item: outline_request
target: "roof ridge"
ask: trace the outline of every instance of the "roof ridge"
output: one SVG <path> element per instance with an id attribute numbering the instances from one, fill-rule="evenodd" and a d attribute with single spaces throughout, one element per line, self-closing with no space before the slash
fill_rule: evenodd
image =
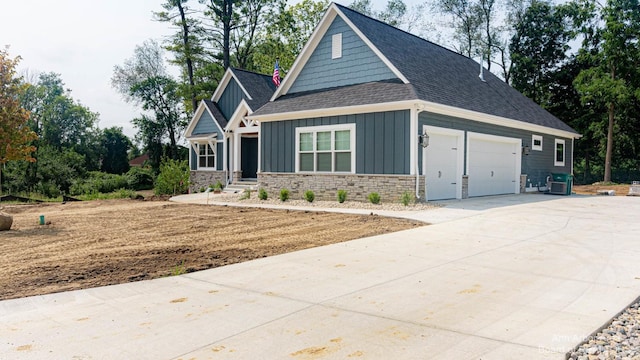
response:
<path id="1" fill-rule="evenodd" d="M 254 71 L 247 70 L 233 67 L 229 67 L 234 71 L 241 71 L 243 72 L 266 77 L 270 77 L 273 75 L 259 73 Z"/>
<path id="2" fill-rule="evenodd" d="M 333 2 L 336 6 L 340 8 L 345 9 L 362 16 L 368 19 L 381 24 L 385 26 L 389 27 L 405 34 L 416 38 L 422 41 L 429 43 L 452 53 L 456 55 L 475 62 L 472 58 L 468 57 L 453 50 L 445 47 L 444 46 L 421 37 L 384 22 L 384 21 L 377 19 L 362 13 L 352 9 L 346 6 Z"/>

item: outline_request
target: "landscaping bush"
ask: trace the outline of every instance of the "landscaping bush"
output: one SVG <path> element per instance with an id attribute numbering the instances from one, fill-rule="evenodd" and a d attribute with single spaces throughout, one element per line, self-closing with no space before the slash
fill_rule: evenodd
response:
<path id="1" fill-rule="evenodd" d="M 100 193 L 110 193 L 122 189 L 128 188 L 128 181 L 126 177 L 122 175 L 112 174 L 95 171 L 93 172 L 89 172 L 88 177 L 89 178 L 76 180 L 70 187 L 69 192 L 73 196 L 85 194 Z"/>
<path id="2" fill-rule="evenodd" d="M 339 203 L 344 203 L 346 199 L 347 195 L 347 191 L 345 190 L 338 190 L 337 195 L 337 199 Z"/>
<path id="3" fill-rule="evenodd" d="M 415 199 L 413 195 L 412 196 L 410 192 L 405 191 L 402 195 L 401 198 L 401 203 L 405 206 L 407 206 L 415 202 Z"/>
<path id="4" fill-rule="evenodd" d="M 368 194 L 368 200 L 373 204 L 379 204 L 380 202 L 380 196 L 377 192 L 373 192 Z"/>
<path id="5" fill-rule="evenodd" d="M 289 198 L 290 194 L 289 190 L 285 188 L 286 189 L 281 189 L 280 194 L 280 200 L 283 202 L 287 201 Z"/>
<path id="6" fill-rule="evenodd" d="M 304 194 L 304 199 L 310 203 L 314 201 L 315 197 L 314 192 L 310 190 L 306 190 Z"/>
<path id="7" fill-rule="evenodd" d="M 160 172 L 156 180 L 155 187 L 155 195 L 173 195 L 186 193 L 188 191 L 189 181 L 189 171 L 188 162 L 184 161 L 167 159 L 163 159 L 160 165 Z"/>
<path id="8" fill-rule="evenodd" d="M 154 178 L 153 169 L 149 168 L 132 167 L 124 176 L 128 183 L 127 188 L 133 190 L 148 190 L 153 189 L 154 183 Z"/>
<path id="9" fill-rule="evenodd" d="M 267 191 L 264 188 L 260 188 L 258 192 L 258 198 L 261 200 L 267 200 L 268 196 L 268 195 Z"/>

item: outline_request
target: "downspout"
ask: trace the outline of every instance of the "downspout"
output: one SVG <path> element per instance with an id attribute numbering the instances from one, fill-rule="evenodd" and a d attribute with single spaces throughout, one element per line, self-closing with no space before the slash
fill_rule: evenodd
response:
<path id="1" fill-rule="evenodd" d="M 225 175 L 226 181 L 225 188 L 229 186 L 231 181 L 231 178 L 229 170 L 229 155 L 228 151 L 229 147 L 230 130 L 226 129 L 224 131 L 224 135 L 223 152 L 224 154 L 223 159 Z"/>
<path id="2" fill-rule="evenodd" d="M 420 199 L 419 190 L 419 178 L 420 174 L 419 157 L 419 152 L 422 147 L 419 140 L 416 149 L 416 185 L 415 193 L 416 199 Z M 417 133 L 418 140 L 421 136 L 419 126 L 419 116 L 420 112 L 425 111 L 425 106 L 422 104 L 416 104 L 416 120 L 418 128 Z M 425 202 L 427 201 L 426 184 L 426 175 L 425 178 Z M 425 171 L 423 168 L 423 175 L 427 173 Z"/>

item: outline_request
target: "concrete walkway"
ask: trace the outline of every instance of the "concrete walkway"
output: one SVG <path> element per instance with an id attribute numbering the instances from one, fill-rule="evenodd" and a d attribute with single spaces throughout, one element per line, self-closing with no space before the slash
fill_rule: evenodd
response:
<path id="1" fill-rule="evenodd" d="M 411 215 L 437 224 L 429 226 L 242 263 L 176 277 L 0 302 L 0 359 L 399 359 L 558 359 L 638 297 L 640 293 L 640 198 L 523 195 L 449 202 L 446 207 Z"/>

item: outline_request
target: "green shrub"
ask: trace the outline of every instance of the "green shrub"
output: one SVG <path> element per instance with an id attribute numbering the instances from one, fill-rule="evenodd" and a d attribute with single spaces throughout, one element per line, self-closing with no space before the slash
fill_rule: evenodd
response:
<path id="1" fill-rule="evenodd" d="M 188 191 L 189 181 L 189 169 L 187 161 L 174 160 L 170 159 L 163 159 L 160 165 L 160 172 L 156 180 L 155 189 L 155 195 L 173 195 L 186 193 Z"/>
<path id="2" fill-rule="evenodd" d="M 153 189 L 154 183 L 154 174 L 152 169 L 148 168 L 132 167 L 124 176 L 128 183 L 127 188 L 133 190 L 149 190 Z"/>
<path id="3" fill-rule="evenodd" d="M 380 202 L 380 196 L 377 192 L 373 192 L 368 194 L 368 200 L 373 204 L 379 204 Z"/>
<path id="4" fill-rule="evenodd" d="M 407 206 L 415 202 L 415 198 L 412 196 L 410 192 L 405 191 L 402 195 L 401 198 L 401 203 L 405 206 Z"/>
<path id="5" fill-rule="evenodd" d="M 338 190 L 337 195 L 337 199 L 339 203 L 344 203 L 346 199 L 347 195 L 347 192 L 348 191 L 340 189 L 342 190 Z"/>
<path id="6" fill-rule="evenodd" d="M 243 200 L 250 199 L 251 195 L 251 190 L 247 188 L 247 189 L 244 190 L 242 196 L 241 194 L 240 200 Z"/>
<path id="7" fill-rule="evenodd" d="M 281 189 L 280 194 L 280 200 L 283 202 L 287 201 L 289 199 L 290 193 L 288 189 L 284 188 L 285 189 Z"/>
<path id="8" fill-rule="evenodd" d="M 88 178 L 75 180 L 68 192 L 73 196 L 85 194 L 100 193 L 111 193 L 120 189 L 124 189 L 128 188 L 128 182 L 126 177 L 122 175 L 112 174 L 95 171 L 88 173 Z"/>
<path id="9" fill-rule="evenodd" d="M 260 188 L 258 192 L 258 198 L 261 200 L 267 200 L 268 196 L 268 195 L 267 191 L 264 188 Z"/>
<path id="10" fill-rule="evenodd" d="M 207 190 L 203 187 L 202 186 L 199 190 L 199 192 L 204 192 Z"/>
<path id="11" fill-rule="evenodd" d="M 213 187 L 214 190 L 222 190 L 224 187 L 222 183 L 218 180 L 214 186 Z"/>
<path id="12" fill-rule="evenodd" d="M 304 192 L 304 199 L 310 203 L 314 201 L 315 197 L 314 191 L 308 190 Z"/>

